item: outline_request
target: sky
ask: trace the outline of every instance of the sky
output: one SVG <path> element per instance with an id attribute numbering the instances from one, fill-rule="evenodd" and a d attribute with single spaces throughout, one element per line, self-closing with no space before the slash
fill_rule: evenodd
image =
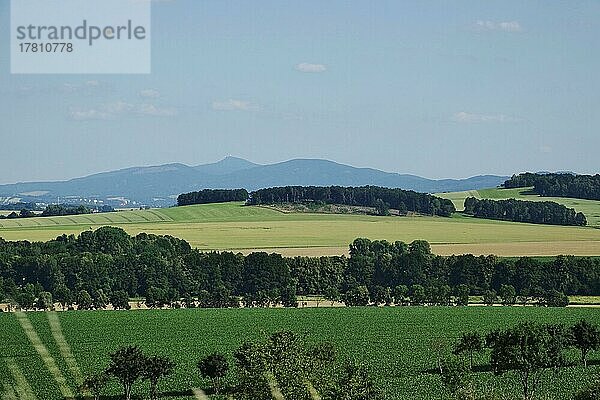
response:
<path id="1" fill-rule="evenodd" d="M 152 73 L 136 75 L 11 75 L 9 57 L 10 13 L 8 0 L 0 2 L 0 183 L 66 179 L 120 168 L 178 162 L 193 165 L 214 162 L 230 154 L 263 164 L 298 158 L 323 158 L 347 164 L 433 178 L 462 178 L 482 174 L 508 175 L 523 171 L 570 171 L 598 174 L 600 139 L 600 48 L 600 1 L 442 1 L 254 0 L 154 0 L 152 6 Z"/>

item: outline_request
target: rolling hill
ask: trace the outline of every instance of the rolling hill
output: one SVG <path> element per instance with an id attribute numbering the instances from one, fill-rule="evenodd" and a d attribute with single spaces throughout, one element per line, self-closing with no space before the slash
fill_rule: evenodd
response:
<path id="1" fill-rule="evenodd" d="M 464 200 L 468 197 L 474 197 L 480 199 L 493 199 L 497 200 L 506 199 L 511 199 L 537 201 L 552 201 L 566 206 L 584 214 L 588 222 L 588 226 L 600 228 L 600 201 L 573 198 L 555 197 L 543 197 L 531 192 L 531 188 L 517 188 L 511 189 L 490 188 L 484 189 L 455 192 L 441 193 L 436 195 L 451 200 L 459 211 L 464 209 Z"/>
<path id="2" fill-rule="evenodd" d="M 360 168 L 320 159 L 296 159 L 268 165 L 256 164 L 246 160 L 234 157 L 228 157 L 218 162 L 194 166 L 176 163 L 147 167 L 136 167 L 101 173 L 65 181 L 15 183 L 17 184 L 0 185 L 0 202 L 18 199 L 35 202 L 92 202 L 97 199 L 114 205 L 127 204 L 145 204 L 155 206 L 164 206 L 173 204 L 178 194 L 206 188 L 242 188 L 253 190 L 266 187 L 290 185 L 313 185 L 322 186 L 333 185 L 352 186 L 373 185 L 427 192 L 442 192 L 472 190 L 496 186 L 504 182 L 508 177 L 503 176 L 485 175 L 464 179 L 452 179 L 434 180 L 408 174 L 391 173 L 369 168 Z"/>
<path id="3" fill-rule="evenodd" d="M 332 255 L 347 254 L 348 244 L 358 237 L 410 242 L 417 239 L 424 239 L 430 242 L 434 251 L 439 254 L 494 254 L 506 256 L 534 255 L 545 256 L 561 254 L 598 255 L 600 247 L 600 230 L 588 227 L 574 227 L 530 224 L 488 220 L 469 217 L 456 214 L 451 218 L 422 216 L 400 217 L 383 217 L 349 214 L 321 214 L 285 212 L 262 206 L 244 206 L 240 203 L 221 203 L 157 209 L 125 211 L 83 215 L 0 220 L 0 237 L 6 240 L 49 240 L 63 234 L 78 234 L 83 231 L 106 225 L 121 227 L 131 234 L 143 232 L 175 236 L 187 240 L 194 246 L 202 250 L 271 251 L 293 256 L 302 255 Z"/>

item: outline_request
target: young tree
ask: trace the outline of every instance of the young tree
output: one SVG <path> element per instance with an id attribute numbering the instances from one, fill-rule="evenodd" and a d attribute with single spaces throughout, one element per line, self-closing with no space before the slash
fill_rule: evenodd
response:
<path id="1" fill-rule="evenodd" d="M 71 306 L 73 300 L 72 297 L 71 290 L 63 283 L 56 285 L 56 286 L 53 292 L 56 301 L 59 302 L 63 310 L 70 306 Z"/>
<path id="2" fill-rule="evenodd" d="M 378 216 L 386 216 L 390 215 L 389 206 L 390 205 L 381 199 L 377 199 L 375 203 L 375 208 Z"/>
<path id="3" fill-rule="evenodd" d="M 38 298 L 36 304 L 36 308 L 40 310 L 49 310 L 53 309 L 53 307 L 52 294 L 49 292 L 45 292 L 45 291 L 39 293 Z"/>
<path id="4" fill-rule="evenodd" d="M 78 293 L 76 301 L 77 302 L 78 310 L 87 310 L 92 309 L 93 305 L 93 301 L 92 298 L 89 293 L 85 290 L 82 290 Z"/>
<path id="5" fill-rule="evenodd" d="M 442 366 L 440 370 L 441 379 L 444 386 L 448 388 L 452 394 L 456 394 L 466 386 L 469 374 L 469 370 L 465 367 L 464 363 L 452 358 L 447 358 L 442 361 Z"/>
<path id="6" fill-rule="evenodd" d="M 156 356 L 145 358 L 144 372 L 143 370 L 142 378 L 149 381 L 150 385 L 150 399 L 154 400 L 158 399 L 158 382 L 160 379 L 169 375 L 173 372 L 175 365 L 169 358 Z"/>
<path id="7" fill-rule="evenodd" d="M 411 304 L 416 305 L 422 305 L 424 302 L 426 298 L 425 290 L 423 286 L 418 284 L 414 284 L 416 285 L 412 285 L 410 293 L 411 303 Z"/>
<path id="8" fill-rule="evenodd" d="M 590 350 L 598 350 L 600 347 L 600 331 L 596 325 L 592 325 L 586 319 L 582 319 L 571 328 L 572 345 L 581 351 L 581 356 L 582 362 L 586 368 L 587 366 L 587 355 Z"/>
<path id="9" fill-rule="evenodd" d="M 331 301 L 331 305 L 333 306 L 334 302 L 339 301 L 340 299 L 340 294 L 338 289 L 334 287 L 330 286 L 329 286 L 325 289 L 324 294 L 324 298 L 329 301 Z"/>
<path id="10" fill-rule="evenodd" d="M 380 398 L 380 393 L 370 375 L 367 367 L 364 363 L 353 360 L 346 360 L 342 366 L 338 377 L 334 385 L 331 398 L 336 399 L 361 400 L 375 400 Z"/>
<path id="11" fill-rule="evenodd" d="M 493 306 L 497 301 L 497 293 L 493 290 L 486 290 L 483 294 L 483 301 L 485 305 L 489 306 Z"/>
<path id="12" fill-rule="evenodd" d="M 110 301 L 113 306 L 115 310 L 122 309 L 127 310 L 131 308 L 129 304 L 129 298 L 128 294 L 124 291 L 123 290 L 120 290 L 113 292 L 110 297 Z"/>
<path id="13" fill-rule="evenodd" d="M 348 306 L 365 306 L 369 304 L 369 293 L 367 287 L 363 285 L 359 286 L 356 286 L 347 291 L 344 297 L 344 303 Z"/>
<path id="14" fill-rule="evenodd" d="M 105 309 L 108 303 L 109 303 L 109 299 L 108 297 L 103 290 L 104 289 L 99 289 L 94 292 L 93 301 L 93 307 L 98 310 Z"/>
<path id="15" fill-rule="evenodd" d="M 226 376 L 229 369 L 229 364 L 225 356 L 217 353 L 214 353 L 200 360 L 197 364 L 198 369 L 200 370 L 200 374 L 205 378 L 211 379 L 214 391 L 217 395 L 220 392 L 222 379 Z"/>
<path id="16" fill-rule="evenodd" d="M 464 284 L 460 284 L 455 288 L 456 304 L 458 306 L 467 306 L 469 302 L 469 294 L 470 290 L 468 285 Z"/>
<path id="17" fill-rule="evenodd" d="M 455 345 L 453 353 L 456 355 L 467 353 L 469 357 L 469 369 L 473 369 L 473 358 L 475 353 L 480 352 L 483 348 L 483 340 L 479 332 L 473 331 L 475 332 L 463 333 L 460 339 Z"/>
<path id="18" fill-rule="evenodd" d="M 140 349 L 136 346 L 121 347 L 115 352 L 110 355 L 111 361 L 106 371 L 106 373 L 113 376 L 123 385 L 125 400 L 130 400 L 131 396 L 132 388 L 136 381 L 141 378 L 145 370 L 146 364 L 146 358 Z"/>
<path id="19" fill-rule="evenodd" d="M 95 400 L 99 400 L 103 390 L 108 382 L 108 377 L 104 372 L 99 374 L 91 375 L 84 378 L 83 383 L 80 389 L 82 393 L 90 392 Z"/>
<path id="20" fill-rule="evenodd" d="M 395 305 L 402 305 L 402 306 L 407 304 L 409 299 L 409 288 L 405 285 L 399 285 L 394 288 L 393 294 L 394 302 Z"/>
<path id="21" fill-rule="evenodd" d="M 503 331 L 495 331 L 488 334 L 486 341 L 491 350 L 491 365 L 495 374 L 499 375 L 509 371 L 514 371 L 519 375 L 523 393 L 524 400 L 530 400 L 541 382 L 544 369 L 550 367 L 559 368 L 564 360 L 562 353 L 563 348 L 562 344 L 563 338 L 550 334 L 551 326 L 529 323 L 521 323 L 514 327 Z"/>
<path id="22" fill-rule="evenodd" d="M 502 285 L 499 292 L 499 296 L 504 306 L 511 306 L 515 304 L 516 300 L 516 292 L 515 288 L 511 285 Z"/>

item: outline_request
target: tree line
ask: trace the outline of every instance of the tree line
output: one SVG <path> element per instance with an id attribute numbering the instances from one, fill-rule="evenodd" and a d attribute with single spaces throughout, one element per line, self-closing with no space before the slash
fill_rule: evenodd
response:
<path id="1" fill-rule="evenodd" d="M 523 400 L 532 400 L 544 382 L 546 375 L 559 373 L 562 369 L 575 365 L 567 359 L 567 352 L 571 349 L 577 350 L 580 354 L 582 366 L 587 367 L 589 352 L 600 349 L 600 329 L 586 320 L 581 320 L 571 326 L 560 324 L 546 324 L 523 322 L 509 328 L 493 330 L 484 335 L 476 331 L 463 333 L 453 347 L 453 355 L 457 357 L 445 356 L 436 348 L 437 369 L 445 386 L 459 399 L 473 398 L 474 386 L 469 377 L 475 370 L 474 356 L 485 352 L 489 358 L 488 368 L 497 376 L 510 372 L 517 374 Z M 600 385 L 596 383 L 579 391 L 576 396 L 576 400 L 596 400 Z"/>
<path id="2" fill-rule="evenodd" d="M 402 214 L 413 212 L 430 215 L 449 216 L 456 210 L 451 201 L 428 194 L 405 190 L 380 187 L 376 186 L 349 187 L 333 186 L 326 187 L 308 186 L 287 186 L 262 189 L 250 193 L 248 204 L 255 205 L 263 204 L 321 202 L 327 204 L 336 204 L 354 206 L 372 207 L 382 211 L 388 208 L 397 210 Z"/>
<path id="3" fill-rule="evenodd" d="M 64 235 L 47 242 L 8 242 L 0 239 L 0 297 L 10 299 L 24 309 L 46 309 L 59 302 L 64 309 L 76 304 L 78 309 L 101 309 L 112 303 L 114 308 L 129 308 L 128 298 L 144 296 L 147 307 L 266 307 L 278 305 L 293 307 L 298 305 L 297 295 L 317 295 L 332 301 L 343 301 L 347 306 L 372 305 L 467 305 L 471 296 L 481 296 L 486 304 L 534 303 L 541 306 L 565 306 L 568 302 L 567 295 L 600 295 L 600 258 L 563 256 L 552 259 L 521 258 L 517 259 L 467 255 L 445 257 L 432 254 L 429 244 L 423 240 L 406 243 L 356 239 L 350 246 L 350 257 L 301 257 L 287 258 L 275 253 L 256 252 L 245 256 L 229 252 L 202 252 L 192 248 L 186 241 L 169 236 L 159 236 L 142 233 L 132 237 L 119 228 L 105 227 L 96 230 L 83 232 L 78 237 Z"/>
<path id="4" fill-rule="evenodd" d="M 579 175 L 567 173 L 553 173 L 547 174 L 521 173 L 523 174 L 514 175 L 503 184 L 505 188 L 533 187 L 533 191 L 541 196 L 554 197 L 566 197 L 596 200 L 600 200 L 600 174 L 592 175 Z"/>
<path id="5" fill-rule="evenodd" d="M 266 340 L 246 341 L 230 355 L 234 362 L 231 366 L 226 354 L 216 352 L 206 355 L 197 361 L 195 373 L 210 383 L 205 389 L 207 393 L 243 400 L 268 400 L 284 398 L 298 400 L 376 400 L 380 398 L 380 392 L 376 387 L 365 364 L 354 360 L 339 360 L 334 346 L 331 342 L 307 343 L 304 336 L 289 331 L 279 331 L 268 336 Z M 149 381 L 149 399 L 154 400 L 159 398 L 159 383 L 175 372 L 177 365 L 167 357 L 146 355 L 138 346 L 124 346 L 110 354 L 110 364 L 102 371 L 87 376 L 81 388 L 82 395 L 89 391 L 96 400 L 101 398 L 110 379 L 116 380 L 121 386 L 125 400 L 130 400 L 137 384 L 141 381 Z M 230 379 L 235 371 L 237 380 Z"/>
<path id="6" fill-rule="evenodd" d="M 467 197 L 464 203 L 464 213 L 479 218 L 493 219 L 498 220 L 543 224 L 575 226 L 583 226 L 587 225 L 587 220 L 584 214 L 573 209 L 557 203 L 548 201 L 528 201 L 512 199 L 501 200 L 479 199 L 472 197 Z"/>
<path id="7" fill-rule="evenodd" d="M 94 212 L 110 212 L 115 211 L 113 207 L 106 205 L 95 207 L 91 207 L 83 205 L 59 204 L 53 204 L 47 206 L 42 212 L 41 214 L 37 214 L 33 211 L 38 209 L 37 206 L 29 208 L 25 207 L 21 208 L 18 214 L 16 210 L 5 216 L 0 215 L 0 219 L 28 218 L 35 217 L 45 217 L 60 216 L 75 215 L 90 214 Z M 29 203 L 23 203 L 30 205 Z"/>
<path id="8" fill-rule="evenodd" d="M 245 201 L 248 199 L 249 195 L 246 189 L 234 189 L 230 190 L 224 189 L 206 189 L 204 190 L 181 194 L 177 197 L 177 205 L 182 206 L 198 204 L 217 203 L 240 201 Z"/>

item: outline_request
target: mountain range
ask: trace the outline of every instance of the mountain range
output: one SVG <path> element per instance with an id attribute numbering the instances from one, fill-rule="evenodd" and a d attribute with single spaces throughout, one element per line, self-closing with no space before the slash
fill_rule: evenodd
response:
<path id="1" fill-rule="evenodd" d="M 307 185 L 326 186 L 331 185 L 352 186 L 373 185 L 432 193 L 450 191 L 473 190 L 498 186 L 506 180 L 507 176 L 482 175 L 464 179 L 448 179 L 434 180 L 408 174 L 391 173 L 369 168 L 359 168 L 321 159 L 297 159 L 266 165 L 256 164 L 243 159 L 229 156 L 218 162 L 194 166 L 177 163 L 146 167 L 134 167 L 96 174 L 64 181 L 32 182 L 0 185 L 0 202 L 13 202 L 18 200 L 26 202 L 57 202 L 88 203 L 98 201 L 114 205 L 133 205 L 166 206 L 174 204 L 178 194 L 206 188 L 220 188 L 225 189 L 244 188 L 250 191 L 267 187 L 291 185 Z"/>

